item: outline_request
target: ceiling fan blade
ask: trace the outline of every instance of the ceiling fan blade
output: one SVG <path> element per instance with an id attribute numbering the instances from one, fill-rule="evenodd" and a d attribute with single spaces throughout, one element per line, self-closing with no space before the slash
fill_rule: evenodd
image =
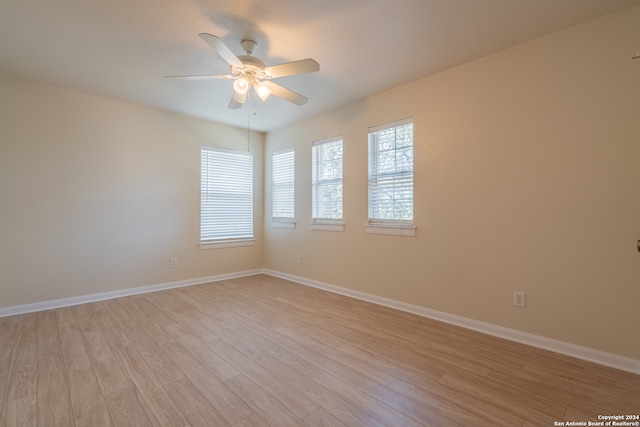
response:
<path id="1" fill-rule="evenodd" d="M 199 36 L 214 50 L 227 62 L 231 65 L 241 68 L 244 66 L 240 60 L 228 47 L 219 37 L 206 33 L 200 33 Z"/>
<path id="2" fill-rule="evenodd" d="M 233 109 L 237 109 L 241 107 L 244 103 L 245 102 L 247 97 L 247 93 L 242 94 L 238 94 L 238 93 L 234 91 L 233 95 L 228 105 L 228 108 Z"/>
<path id="3" fill-rule="evenodd" d="M 313 59 L 309 58 L 302 60 L 275 65 L 270 67 L 266 67 L 264 71 L 272 78 L 275 78 L 319 71 L 320 67 L 318 63 Z"/>
<path id="4" fill-rule="evenodd" d="M 270 81 L 263 81 L 263 84 L 267 85 L 271 91 L 272 94 L 299 106 L 306 104 L 308 100 L 308 98 L 293 91 Z"/>
<path id="5" fill-rule="evenodd" d="M 235 78 L 233 75 L 225 74 L 218 74 L 216 75 L 184 75 L 164 76 L 165 79 L 170 79 L 193 80 L 211 80 L 222 79 L 227 80 Z"/>

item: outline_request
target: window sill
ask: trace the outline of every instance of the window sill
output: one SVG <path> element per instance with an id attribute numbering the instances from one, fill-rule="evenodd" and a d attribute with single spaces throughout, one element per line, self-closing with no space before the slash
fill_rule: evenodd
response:
<path id="1" fill-rule="evenodd" d="M 392 235 L 412 237 L 416 237 L 416 227 L 410 226 L 388 225 L 373 224 L 368 224 L 364 226 L 367 234 Z"/>
<path id="2" fill-rule="evenodd" d="M 272 221 L 272 227 L 275 228 L 295 229 L 296 227 L 296 222 L 294 221 L 289 222 L 277 221 Z"/>
<path id="3" fill-rule="evenodd" d="M 336 222 L 337 223 L 323 222 L 310 222 L 310 229 L 316 231 L 321 231 L 340 232 L 344 232 L 345 227 L 344 223 L 340 223 Z"/>
<path id="4" fill-rule="evenodd" d="M 245 240 L 238 240 L 216 241 L 205 241 L 199 242 L 198 246 L 199 250 L 204 250 L 225 248 L 247 246 L 251 246 L 255 245 L 255 239 L 247 239 Z"/>

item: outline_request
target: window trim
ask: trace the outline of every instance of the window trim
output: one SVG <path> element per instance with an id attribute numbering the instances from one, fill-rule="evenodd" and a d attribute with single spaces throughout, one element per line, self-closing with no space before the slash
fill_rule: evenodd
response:
<path id="1" fill-rule="evenodd" d="M 310 226 L 311 230 L 322 231 L 344 231 L 344 211 L 340 218 L 334 218 L 314 217 L 314 190 L 320 182 L 315 182 L 315 177 L 312 172 L 312 193 L 311 196 L 312 200 L 311 219 Z M 344 139 L 342 135 L 332 137 L 318 140 L 312 142 L 312 171 L 314 171 L 313 158 L 314 148 L 339 141 L 344 148 Z M 343 186 L 344 180 L 343 165 L 344 167 L 344 151 L 341 158 L 341 168 L 340 185 Z M 344 197 L 343 193 L 340 203 L 342 209 L 343 209 Z"/>
<path id="2" fill-rule="evenodd" d="M 417 228 L 415 226 L 403 225 L 377 224 L 365 224 L 365 230 L 367 234 L 389 235 L 406 236 L 411 237 L 415 237 Z"/>
<path id="3" fill-rule="evenodd" d="M 272 227 L 277 228 L 288 228 L 293 229 L 296 227 L 295 212 L 295 150 L 293 146 L 285 149 L 274 151 L 271 156 L 272 162 L 272 176 L 271 180 L 272 194 L 271 212 L 272 220 Z M 292 205 L 293 217 L 274 217 L 275 199 L 275 182 L 274 178 L 275 172 L 275 164 L 274 166 L 275 156 L 291 153 L 293 163 L 291 172 L 293 177 L 292 184 L 292 190 L 293 200 Z"/>
<path id="4" fill-rule="evenodd" d="M 225 240 L 217 241 L 199 241 L 198 246 L 199 250 L 204 250 L 215 249 L 236 247 L 251 246 L 255 245 L 255 238 L 253 239 Z"/>
<path id="5" fill-rule="evenodd" d="M 367 224 L 365 224 L 365 231 L 369 234 L 408 236 L 412 237 L 416 236 L 416 228 L 414 224 L 415 217 L 412 205 L 412 220 L 368 218 Z M 409 124 L 413 124 L 413 116 L 402 119 L 374 126 L 368 127 L 368 175 L 367 190 L 368 194 L 367 207 L 367 214 L 370 215 L 371 203 L 370 171 L 371 147 L 370 139 L 372 133 L 376 133 L 388 129 L 403 126 Z M 413 183 L 415 174 L 415 155 L 411 173 Z M 415 194 L 415 190 L 413 190 L 412 199 L 412 204 Z M 412 137 L 412 147 L 416 147 L 413 142 L 415 138 Z"/>
<path id="6" fill-rule="evenodd" d="M 342 222 L 321 222 L 318 221 L 310 223 L 310 229 L 314 231 L 319 231 L 340 232 L 344 232 L 345 228 L 345 224 Z"/>
<path id="7" fill-rule="evenodd" d="M 296 228 L 296 221 L 286 221 L 282 218 L 278 220 L 278 219 L 273 218 L 275 219 L 272 219 L 272 224 L 271 224 L 273 228 L 294 229 Z"/>

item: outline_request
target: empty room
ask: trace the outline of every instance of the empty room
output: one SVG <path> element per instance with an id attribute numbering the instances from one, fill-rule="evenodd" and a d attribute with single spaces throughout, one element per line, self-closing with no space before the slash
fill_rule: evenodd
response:
<path id="1" fill-rule="evenodd" d="M 640 426 L 640 0 L 158 0 L 66 0 L 0 1 L 0 426 Z"/>

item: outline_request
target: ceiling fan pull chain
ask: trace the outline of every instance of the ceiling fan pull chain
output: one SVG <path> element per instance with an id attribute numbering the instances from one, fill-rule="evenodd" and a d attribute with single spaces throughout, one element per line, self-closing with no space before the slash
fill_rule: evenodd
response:
<path id="1" fill-rule="evenodd" d="M 253 115 L 255 116 L 257 112 L 256 107 L 256 96 L 254 96 L 256 95 L 252 96 L 253 104 Z"/>
<path id="2" fill-rule="evenodd" d="M 250 152 L 250 120 L 251 116 L 249 112 L 249 109 L 247 109 L 248 113 L 247 111 L 247 152 Z"/>

